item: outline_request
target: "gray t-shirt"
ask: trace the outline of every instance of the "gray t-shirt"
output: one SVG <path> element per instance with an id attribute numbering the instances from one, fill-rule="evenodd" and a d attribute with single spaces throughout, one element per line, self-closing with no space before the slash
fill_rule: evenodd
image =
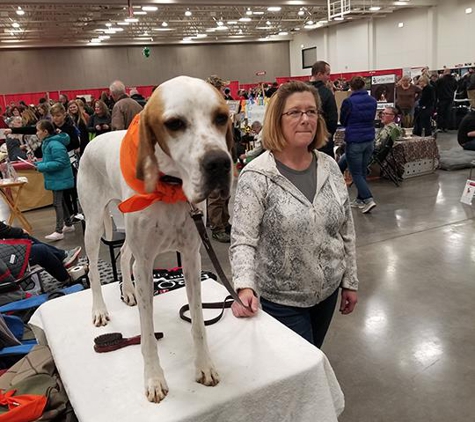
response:
<path id="1" fill-rule="evenodd" d="M 277 160 L 276 161 L 277 168 L 279 172 L 298 188 L 305 196 L 312 203 L 316 192 L 317 182 L 317 162 L 316 158 L 314 154 L 313 155 L 312 161 L 310 165 L 307 169 L 300 171 L 295 170 L 288 167 L 283 164 Z"/>

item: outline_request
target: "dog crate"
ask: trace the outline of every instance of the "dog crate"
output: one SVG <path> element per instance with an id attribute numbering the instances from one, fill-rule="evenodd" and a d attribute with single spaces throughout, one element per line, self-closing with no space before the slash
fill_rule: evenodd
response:
<path id="1" fill-rule="evenodd" d="M 433 173 L 438 167 L 439 163 L 438 159 L 427 158 L 419 160 L 408 162 L 404 164 L 404 171 L 401 178 L 405 179 L 420 176 Z"/>

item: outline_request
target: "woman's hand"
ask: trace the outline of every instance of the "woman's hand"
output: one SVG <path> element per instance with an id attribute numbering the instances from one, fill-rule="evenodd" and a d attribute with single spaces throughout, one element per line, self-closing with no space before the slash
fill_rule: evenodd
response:
<path id="1" fill-rule="evenodd" d="M 233 303 L 231 307 L 234 316 L 238 318 L 245 317 L 251 317 L 256 315 L 258 311 L 258 300 L 254 293 L 252 289 L 247 288 L 239 290 L 238 295 L 244 305 L 249 306 L 250 310 L 242 306 L 236 302 Z"/>
<path id="2" fill-rule="evenodd" d="M 354 309 L 357 303 L 357 292 L 349 289 L 342 288 L 341 297 L 340 312 L 344 315 L 350 314 Z"/>
<path id="3" fill-rule="evenodd" d="M 95 126 L 95 129 L 98 131 L 102 130 L 101 129 L 101 124 L 100 126 L 99 124 Z"/>
<path id="4" fill-rule="evenodd" d="M 109 130 L 109 126 L 107 124 L 103 124 L 102 126 L 103 130 Z"/>
<path id="5" fill-rule="evenodd" d="M 10 135 L 12 133 L 12 129 L 4 129 L 4 135 Z"/>

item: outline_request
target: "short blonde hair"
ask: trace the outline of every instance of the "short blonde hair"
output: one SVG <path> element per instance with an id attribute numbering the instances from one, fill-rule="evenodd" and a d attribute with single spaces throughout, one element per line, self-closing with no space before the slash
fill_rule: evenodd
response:
<path id="1" fill-rule="evenodd" d="M 310 92 L 314 96 L 316 107 L 319 112 L 315 137 L 308 147 L 309 151 L 323 147 L 326 143 L 329 135 L 324 118 L 321 113 L 321 101 L 318 92 L 313 86 L 300 81 L 291 81 L 282 85 L 274 94 L 270 100 L 265 114 L 263 128 L 263 135 L 262 140 L 264 148 L 270 151 L 281 151 L 286 147 L 287 143 L 283 134 L 282 127 L 282 117 L 287 99 L 294 93 Z"/>
<path id="2" fill-rule="evenodd" d="M 51 115 L 62 114 L 66 114 L 66 112 L 65 108 L 60 102 L 56 103 L 50 108 L 50 111 Z"/>

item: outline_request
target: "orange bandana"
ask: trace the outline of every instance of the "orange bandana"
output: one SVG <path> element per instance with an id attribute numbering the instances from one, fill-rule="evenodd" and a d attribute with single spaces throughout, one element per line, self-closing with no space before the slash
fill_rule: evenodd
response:
<path id="1" fill-rule="evenodd" d="M 148 193 L 145 191 L 144 182 L 136 178 L 136 169 L 137 155 L 139 140 L 139 128 L 140 114 L 137 114 L 129 127 L 121 145 L 120 156 L 120 165 L 122 174 L 126 182 L 132 189 L 138 193 L 120 203 L 118 207 L 121 212 L 126 213 L 138 211 L 142 210 L 149 206 L 153 203 L 158 201 L 162 201 L 166 203 L 175 203 L 181 201 L 188 201 L 181 186 L 168 184 L 158 181 L 154 192 Z"/>

